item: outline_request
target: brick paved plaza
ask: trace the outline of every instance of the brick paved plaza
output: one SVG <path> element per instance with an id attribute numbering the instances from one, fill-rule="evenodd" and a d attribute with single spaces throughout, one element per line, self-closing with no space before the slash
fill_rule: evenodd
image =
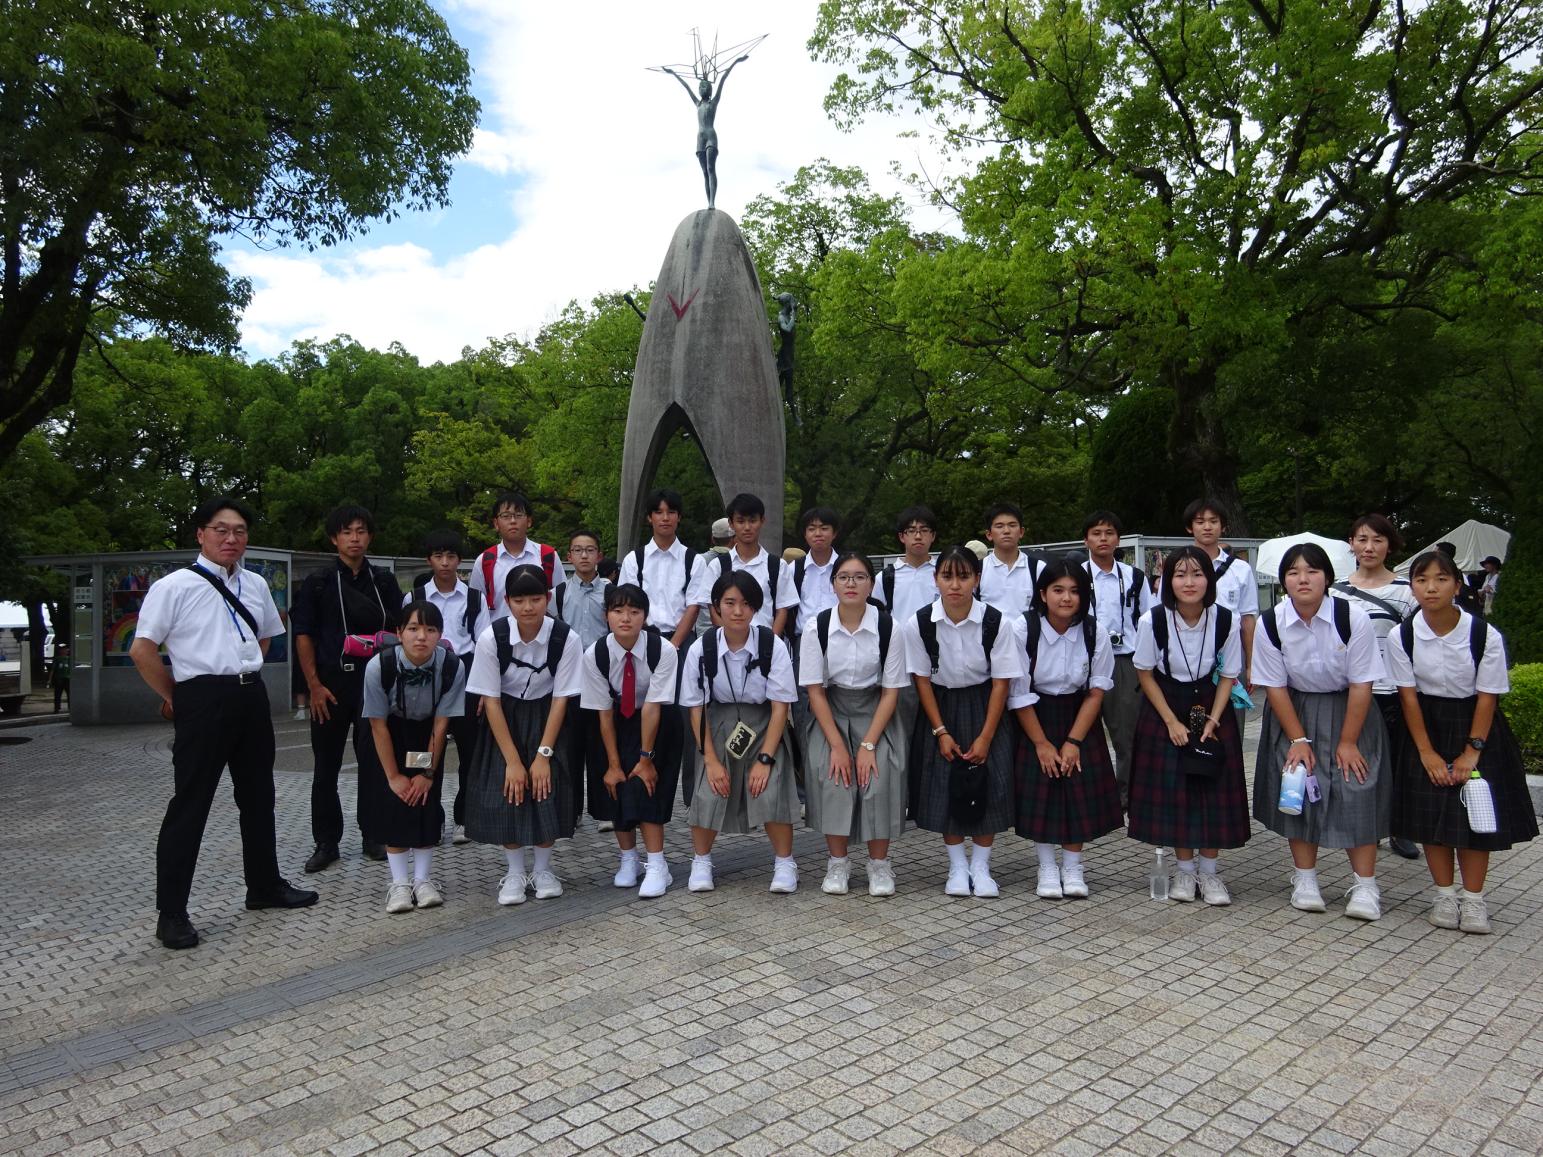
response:
<path id="1" fill-rule="evenodd" d="M 677 885 L 654 903 L 610 887 L 615 845 L 590 829 L 557 847 L 565 897 L 503 910 L 494 901 L 503 858 L 483 846 L 445 847 L 435 870 L 448 901 L 440 910 L 386 917 L 384 865 L 362 862 L 351 817 L 344 861 L 316 878 L 322 902 L 303 912 L 244 912 L 234 808 L 222 787 L 195 882 L 191 915 L 206 941 L 194 952 L 168 953 L 153 938 L 153 844 L 170 785 L 169 727 L 79 729 L 57 724 L 0 732 L 0 771 L 4 794 L 0 1026 L 0 1151 L 34 1153 L 842 1153 L 1538 1153 L 1543 1143 L 1543 842 L 1496 857 L 1489 888 L 1495 936 L 1474 938 L 1427 925 L 1425 866 L 1382 854 L 1383 920 L 1362 926 L 1332 913 L 1350 875 L 1341 855 L 1323 857 L 1328 916 L 1290 910 L 1286 847 L 1268 834 L 1221 861 L 1235 901 L 1230 909 L 1157 904 L 1145 898 L 1149 850 L 1115 834 L 1089 848 L 1090 901 L 1036 901 L 1032 846 L 1006 835 L 992 864 L 1004 894 L 998 902 L 943 897 L 944 858 L 937 838 L 909 832 L 893 852 L 900 892 L 888 901 L 866 896 L 859 853 L 852 896 L 822 896 L 823 841 L 800 831 L 801 891 L 790 898 L 767 894 L 771 855 L 761 837 L 727 837 L 719 844 L 719 890 L 702 896 L 684 890 L 690 842 L 678 817 L 667 842 Z M 310 848 L 305 725 L 280 723 L 279 850 L 292 882 Z"/>

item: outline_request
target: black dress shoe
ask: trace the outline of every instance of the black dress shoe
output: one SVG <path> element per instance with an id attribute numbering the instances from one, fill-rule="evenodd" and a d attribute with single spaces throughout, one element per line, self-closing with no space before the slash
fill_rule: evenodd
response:
<path id="1" fill-rule="evenodd" d="M 185 914 L 173 914 L 161 913 L 158 919 L 156 934 L 158 940 L 168 949 L 177 950 L 189 949 L 197 946 L 201 942 L 198 933 Z"/>
<path id="2" fill-rule="evenodd" d="M 1400 838 L 1390 838 L 1389 845 L 1394 853 L 1406 859 L 1414 860 L 1420 858 L 1420 851 L 1417 845 L 1412 841 Z"/>
<path id="3" fill-rule="evenodd" d="M 386 850 L 384 845 L 372 843 L 365 841 L 362 845 L 362 851 L 365 858 L 372 861 L 381 862 L 386 860 L 387 856 Z"/>
<path id="4" fill-rule="evenodd" d="M 257 910 L 275 908 L 298 908 L 310 906 L 318 901 L 317 891 L 297 889 L 282 879 L 273 887 L 260 892 L 247 891 L 246 908 L 250 910 Z"/>
<path id="5" fill-rule="evenodd" d="M 312 854 L 305 863 L 304 870 L 307 874 L 313 874 L 324 869 L 339 859 L 339 851 L 336 843 L 318 843 Z"/>

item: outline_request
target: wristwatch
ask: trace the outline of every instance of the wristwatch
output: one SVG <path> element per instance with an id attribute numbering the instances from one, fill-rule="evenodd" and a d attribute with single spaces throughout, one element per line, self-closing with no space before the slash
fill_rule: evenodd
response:
<path id="1" fill-rule="evenodd" d="M 646 759 L 652 761 L 655 756 L 655 752 L 652 750 L 640 750 L 638 756 L 640 760 Z"/>
<path id="2" fill-rule="evenodd" d="M 859 745 L 861 749 L 865 750 L 871 753 L 876 751 L 876 746 L 873 742 L 865 741 L 861 741 Z"/>
<path id="3" fill-rule="evenodd" d="M 555 753 L 553 747 L 542 745 L 537 748 L 537 756 L 550 759 Z"/>
<path id="4" fill-rule="evenodd" d="M 1468 746 L 1477 751 L 1483 751 L 1487 745 L 1485 739 L 1474 737 L 1469 737 L 1467 741 Z"/>
<path id="5" fill-rule="evenodd" d="M 774 757 L 764 752 L 756 754 L 756 762 L 769 767 L 774 765 L 776 761 Z"/>

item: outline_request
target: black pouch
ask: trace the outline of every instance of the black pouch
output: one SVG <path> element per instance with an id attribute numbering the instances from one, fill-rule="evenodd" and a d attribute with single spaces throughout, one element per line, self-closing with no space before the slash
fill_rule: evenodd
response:
<path id="1" fill-rule="evenodd" d="M 1215 738 L 1204 742 L 1193 740 L 1179 750 L 1179 768 L 1185 775 L 1201 778 L 1217 778 L 1225 766 L 1224 750 L 1221 743 Z"/>
<path id="2" fill-rule="evenodd" d="M 985 814 L 988 804 L 988 778 L 986 766 L 969 763 L 957 757 L 950 765 L 949 780 L 949 812 L 952 822 L 961 827 L 974 827 Z"/>

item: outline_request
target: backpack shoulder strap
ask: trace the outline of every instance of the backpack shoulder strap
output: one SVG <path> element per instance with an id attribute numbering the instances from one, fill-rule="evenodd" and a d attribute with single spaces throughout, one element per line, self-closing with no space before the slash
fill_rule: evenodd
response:
<path id="1" fill-rule="evenodd" d="M 610 663 L 609 647 L 608 643 L 609 635 L 597 640 L 592 649 L 597 670 L 603 680 L 609 683 Z"/>
<path id="2" fill-rule="evenodd" d="M 732 570 L 731 550 L 726 550 L 718 555 L 718 565 L 720 572 L 720 577 L 727 576 Z"/>
<path id="3" fill-rule="evenodd" d="M 1037 652 L 1042 630 L 1039 612 L 1032 610 L 1024 615 L 1026 633 L 1025 647 L 1028 658 L 1030 686 L 1032 687 L 1037 665 Z"/>
<path id="4" fill-rule="evenodd" d="M 496 605 L 496 598 L 494 588 L 494 578 L 496 566 L 497 548 L 496 544 L 484 550 L 480 558 L 480 567 L 484 581 L 484 592 L 489 610 L 493 610 Z"/>
<path id="5" fill-rule="evenodd" d="M 683 594 L 690 589 L 694 565 L 698 557 L 697 552 L 688 547 L 685 552 L 684 561 L 684 577 L 682 589 Z M 640 558 L 639 569 L 639 578 L 640 586 L 642 572 Z M 642 548 L 638 548 L 640 555 Z"/>
<path id="6" fill-rule="evenodd" d="M 631 553 L 636 567 L 637 584 L 641 587 L 644 581 L 644 554 L 646 543 L 639 546 Z"/>
<path id="7" fill-rule="evenodd" d="M 1488 622 L 1476 614 L 1471 617 L 1469 644 L 1469 649 L 1476 674 L 1483 657 L 1487 646 Z"/>
<path id="8" fill-rule="evenodd" d="M 881 575 L 881 587 L 883 591 L 885 608 L 892 610 L 894 601 L 894 593 L 896 581 L 896 572 L 894 563 L 884 565 Z"/>
<path id="9" fill-rule="evenodd" d="M 782 561 L 779 557 L 768 552 L 768 583 L 770 590 L 770 612 L 774 617 L 778 609 L 777 599 L 780 571 Z"/>
<path id="10" fill-rule="evenodd" d="M 1335 628 L 1343 644 L 1349 645 L 1352 633 L 1350 609 L 1350 604 L 1346 599 L 1332 599 L 1333 604 L 1332 611 Z"/>
<path id="11" fill-rule="evenodd" d="M 1237 560 L 1237 556 L 1230 554 L 1228 558 L 1219 568 L 1215 568 L 1215 575 L 1218 581 L 1226 574 Z"/>
<path id="12" fill-rule="evenodd" d="M 984 609 L 982 624 L 982 644 L 989 678 L 991 667 L 991 653 L 1002 624 L 1002 613 L 996 608 L 988 604 Z"/>
<path id="13" fill-rule="evenodd" d="M 805 557 L 799 557 L 794 564 L 794 578 L 795 588 L 800 595 L 802 594 L 802 585 L 804 578 L 807 561 Z"/>
<path id="14" fill-rule="evenodd" d="M 1220 657 L 1231 629 L 1232 621 L 1232 612 L 1228 608 L 1219 605 L 1215 606 L 1216 616 L 1214 645 L 1215 655 L 1213 662 Z"/>
<path id="15" fill-rule="evenodd" d="M 556 617 L 560 619 L 562 615 L 565 601 L 566 582 L 557 587 L 554 595 L 554 599 L 557 615 Z"/>
<path id="16" fill-rule="evenodd" d="M 649 627 L 646 631 L 646 659 L 651 673 L 657 669 L 662 651 L 662 637 L 656 629 Z"/>
<path id="17" fill-rule="evenodd" d="M 880 609 L 878 617 L 879 653 L 879 674 L 881 686 L 889 648 L 893 632 L 893 617 L 885 610 Z"/>
<path id="18" fill-rule="evenodd" d="M 919 635 L 930 663 L 932 673 L 937 674 L 939 663 L 939 652 L 936 623 L 932 620 L 932 605 L 929 604 L 918 610 L 916 619 Z"/>
<path id="19" fill-rule="evenodd" d="M 1147 582 L 1147 576 L 1139 568 L 1131 567 L 1131 584 L 1126 593 L 1126 603 L 1134 608 L 1140 605 L 1140 592 L 1145 586 Z"/>
<path id="20" fill-rule="evenodd" d="M 555 678 L 556 672 L 567 642 L 573 631 L 567 624 L 559 620 L 554 620 L 548 642 L 546 661 L 545 666 L 549 674 Z"/>
<path id="21" fill-rule="evenodd" d="M 511 625 L 512 621 L 508 616 L 494 622 L 493 631 L 500 675 L 506 673 L 513 660 L 512 652 Z"/>
<path id="22" fill-rule="evenodd" d="M 542 565 L 549 590 L 553 587 L 557 556 L 554 548 L 548 545 L 542 544 L 539 551 Z"/>
<path id="23" fill-rule="evenodd" d="M 1281 641 L 1275 607 L 1271 606 L 1261 614 L 1261 624 L 1270 641 L 1277 651 L 1281 651 Z M 1340 603 L 1344 600 L 1333 600 Z M 1336 622 L 1338 615 L 1336 610 Z"/>
<path id="24" fill-rule="evenodd" d="M 831 608 L 826 608 L 817 614 L 815 622 L 815 629 L 818 642 L 822 655 L 828 653 L 828 643 L 831 618 Z"/>
<path id="25" fill-rule="evenodd" d="M 758 650 L 757 665 L 764 679 L 769 677 L 773 656 L 773 641 L 775 637 L 771 628 L 762 626 L 758 628 Z"/>
<path id="26" fill-rule="evenodd" d="M 479 607 L 473 591 L 468 586 L 463 615 L 463 623 L 465 631 L 471 638 L 474 648 L 476 640 L 476 625 L 479 614 Z"/>
<path id="27" fill-rule="evenodd" d="M 708 703 L 712 701 L 712 691 L 718 668 L 717 629 L 712 627 L 702 636 L 702 647 L 699 658 L 699 682 L 705 683 Z"/>
<path id="28" fill-rule="evenodd" d="M 1412 663 L 1414 658 L 1414 630 L 1413 615 L 1402 620 L 1399 626 L 1400 639 L 1406 655 Z"/>
<path id="29" fill-rule="evenodd" d="M 381 662 L 380 671 L 381 687 L 389 700 L 397 679 L 398 671 L 395 646 L 382 649 L 379 653 Z"/>
<path id="30" fill-rule="evenodd" d="M 1096 620 L 1091 616 L 1084 614 L 1081 623 L 1084 642 L 1089 662 L 1089 669 L 1091 674 L 1091 663 L 1096 651 Z"/>

